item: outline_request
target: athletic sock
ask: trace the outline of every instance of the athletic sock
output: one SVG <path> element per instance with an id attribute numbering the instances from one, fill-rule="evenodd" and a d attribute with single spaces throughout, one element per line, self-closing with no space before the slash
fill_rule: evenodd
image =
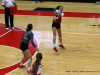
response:
<path id="1" fill-rule="evenodd" d="M 28 67 L 28 71 L 30 71 L 30 67 Z"/>
<path id="2" fill-rule="evenodd" d="M 53 44 L 54 47 L 56 47 L 56 44 Z"/>
<path id="3" fill-rule="evenodd" d="M 63 45 L 61 41 L 60 44 L 61 45 Z"/>
<path id="4" fill-rule="evenodd" d="M 20 62 L 20 66 L 24 65 L 22 64 L 24 63 Z"/>

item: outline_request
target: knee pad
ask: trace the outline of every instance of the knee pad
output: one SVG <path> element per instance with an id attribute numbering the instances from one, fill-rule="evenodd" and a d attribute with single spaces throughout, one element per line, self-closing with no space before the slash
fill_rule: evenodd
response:
<path id="1" fill-rule="evenodd" d="M 56 36 L 53 36 L 53 39 L 56 39 Z"/>
<path id="2" fill-rule="evenodd" d="M 28 63 L 32 63 L 32 60 L 30 59 L 28 59 Z"/>
<path id="3" fill-rule="evenodd" d="M 62 39 L 62 36 L 60 36 L 59 39 Z"/>
<path id="4" fill-rule="evenodd" d="M 22 59 L 23 60 L 25 60 L 27 58 L 23 56 Z"/>

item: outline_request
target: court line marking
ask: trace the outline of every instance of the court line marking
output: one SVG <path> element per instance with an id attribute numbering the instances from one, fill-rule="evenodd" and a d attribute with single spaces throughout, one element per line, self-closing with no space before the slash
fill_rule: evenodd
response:
<path id="1" fill-rule="evenodd" d="M 66 33 L 66 34 L 81 34 L 81 35 L 100 35 L 100 34 L 88 34 L 88 33 L 71 33 L 71 32 L 62 32 L 62 33 Z M 52 32 L 52 31 L 37 31 L 37 32 Z M 18 27 L 17 27 L 18 28 L 21 29 L 25 31 L 26 30 Z M 37 38 L 34 35 L 35 39 Z M 5 23 L 2 23 L 2 24 L 5 24 Z M 33 31 L 33 32 L 36 32 L 36 31 Z M 18 30 L 19 32 L 20 30 Z M 17 28 L 16 31 L 17 31 Z M 0 22 L 1 23 L 1 22 Z M 16 26 L 15 26 L 16 27 Z"/>
<path id="2" fill-rule="evenodd" d="M 100 35 L 100 34 L 93 34 L 81 33 L 73 33 L 65 32 L 61 32 L 63 33 L 72 34 L 76 34 L 87 35 Z"/>
<path id="3" fill-rule="evenodd" d="M 19 49 L 11 46 L 4 45 L 0 45 L 0 46 L 11 47 L 9 48 L 14 48 L 21 52 L 23 52 Z M 12 66 L 20 62 L 21 60 L 9 66 L 4 67 L 0 68 L 1 69 Z M 25 64 L 28 62 L 24 63 Z M 37 53 L 37 52 L 36 51 L 36 53 Z M 33 56 L 34 56 L 34 55 L 33 54 Z"/>
<path id="4" fill-rule="evenodd" d="M 61 33 L 71 34 L 75 34 L 86 35 L 100 35 L 100 34 L 93 34 L 81 33 L 73 33 L 67 32 L 63 32 Z M 33 31 L 34 33 L 37 32 L 50 32 L 53 33 L 50 31 Z M 18 29 L 15 30 L 16 32 L 17 30 Z M 19 30 L 18 31 L 22 31 L 20 30 Z"/>
<path id="5" fill-rule="evenodd" d="M 22 50 L 19 49 L 11 46 L 1 45 L 0 46 L 2 46 L 14 48 L 20 51 Z M 39 43 L 36 37 L 34 35 L 35 40 L 36 39 L 38 46 L 39 49 Z M 17 68 L 15 69 L 10 72 L 6 74 L 4 75 L 6 75 L 20 68 Z M 20 62 L 21 60 L 20 61 L 16 63 L 9 66 L 6 66 L 8 67 L 12 66 Z M 33 54 L 32 58 L 37 54 L 37 50 L 34 55 Z M 22 31 L 26 31 L 24 29 L 17 27 L 18 28 L 24 30 Z M 6 68 L 6 67 L 2 67 L 4 68 L 0 68 L 1 69 Z M 28 62 L 28 60 L 25 64 L 24 62 L 24 65 Z M 2 24 L 4 24 L 3 22 Z M 0 23 L 1 23 L 1 22 L 0 21 Z M 11 29 L 11 31 L 12 31 L 12 30 Z"/>
<path id="6" fill-rule="evenodd" d="M 4 45 L 0 45 L 1 46 L 9 47 L 17 49 L 17 50 L 23 52 L 19 49 L 11 46 Z M 12 66 L 20 62 L 21 60 L 16 63 L 12 64 L 12 65 L 0 68 L 1 69 Z"/>
<path id="7" fill-rule="evenodd" d="M 1 35 L 0 37 L 2 37 L 12 31 L 13 30 L 9 30 L 9 31 Z"/>
<path id="8" fill-rule="evenodd" d="M 5 75 L 9 74 L 17 70 L 18 69 L 20 68 L 17 68 L 13 70 L 6 74 Z M 37 53 L 36 51 L 35 54 L 31 57 L 33 58 Z M 20 61 L 12 65 L 12 66 L 20 62 L 21 60 Z M 28 62 L 28 60 L 25 64 L 24 62 L 24 65 Z"/>
<path id="9" fill-rule="evenodd" d="M 72 34 L 76 34 L 87 35 L 100 35 L 100 34 L 93 34 L 81 33 L 75 33 L 67 32 L 63 32 L 61 33 Z M 53 33 L 51 31 L 33 31 L 36 32 L 50 32 Z"/>

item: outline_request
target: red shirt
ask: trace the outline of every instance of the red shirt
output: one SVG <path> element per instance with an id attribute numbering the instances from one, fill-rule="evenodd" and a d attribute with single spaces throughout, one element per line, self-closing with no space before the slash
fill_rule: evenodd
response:
<path id="1" fill-rule="evenodd" d="M 61 15 L 57 16 L 56 13 L 53 15 L 59 18 L 57 20 L 53 20 L 54 23 L 61 23 L 61 20 L 62 16 Z"/>

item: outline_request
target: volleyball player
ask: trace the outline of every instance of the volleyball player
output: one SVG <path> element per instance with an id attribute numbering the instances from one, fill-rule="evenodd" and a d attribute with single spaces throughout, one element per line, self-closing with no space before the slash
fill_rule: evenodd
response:
<path id="1" fill-rule="evenodd" d="M 41 75 L 42 65 L 41 66 L 42 54 L 40 53 L 39 52 L 36 56 L 36 60 L 33 64 L 32 66 L 32 70 L 33 74 L 31 75 Z"/>
<path id="2" fill-rule="evenodd" d="M 28 58 L 28 69 L 27 73 L 30 74 L 32 74 L 31 68 L 32 58 L 31 53 L 28 47 L 29 42 L 30 40 L 32 44 L 36 49 L 38 52 L 38 49 L 35 44 L 34 45 L 33 38 L 34 36 L 32 32 L 31 32 L 33 28 L 33 25 L 32 24 L 28 24 L 27 27 L 27 28 L 23 35 L 21 44 L 20 45 L 20 49 L 22 50 L 23 56 L 21 61 L 20 64 L 19 68 L 24 68 L 25 66 L 24 67 L 23 63 L 27 56 Z"/>
<path id="3" fill-rule="evenodd" d="M 65 49 L 64 45 L 63 47 L 62 39 L 61 28 L 60 23 L 61 25 L 61 19 L 64 15 L 63 11 L 62 13 L 63 7 L 64 6 L 60 5 L 56 7 L 54 11 L 54 17 L 52 25 L 53 37 L 53 42 L 54 48 L 52 49 L 56 52 L 58 52 L 57 48 L 56 47 L 56 30 L 58 33 L 60 43 L 59 47 L 62 47 L 60 48 Z M 56 12 L 59 11 L 60 11 L 60 13 Z"/>

